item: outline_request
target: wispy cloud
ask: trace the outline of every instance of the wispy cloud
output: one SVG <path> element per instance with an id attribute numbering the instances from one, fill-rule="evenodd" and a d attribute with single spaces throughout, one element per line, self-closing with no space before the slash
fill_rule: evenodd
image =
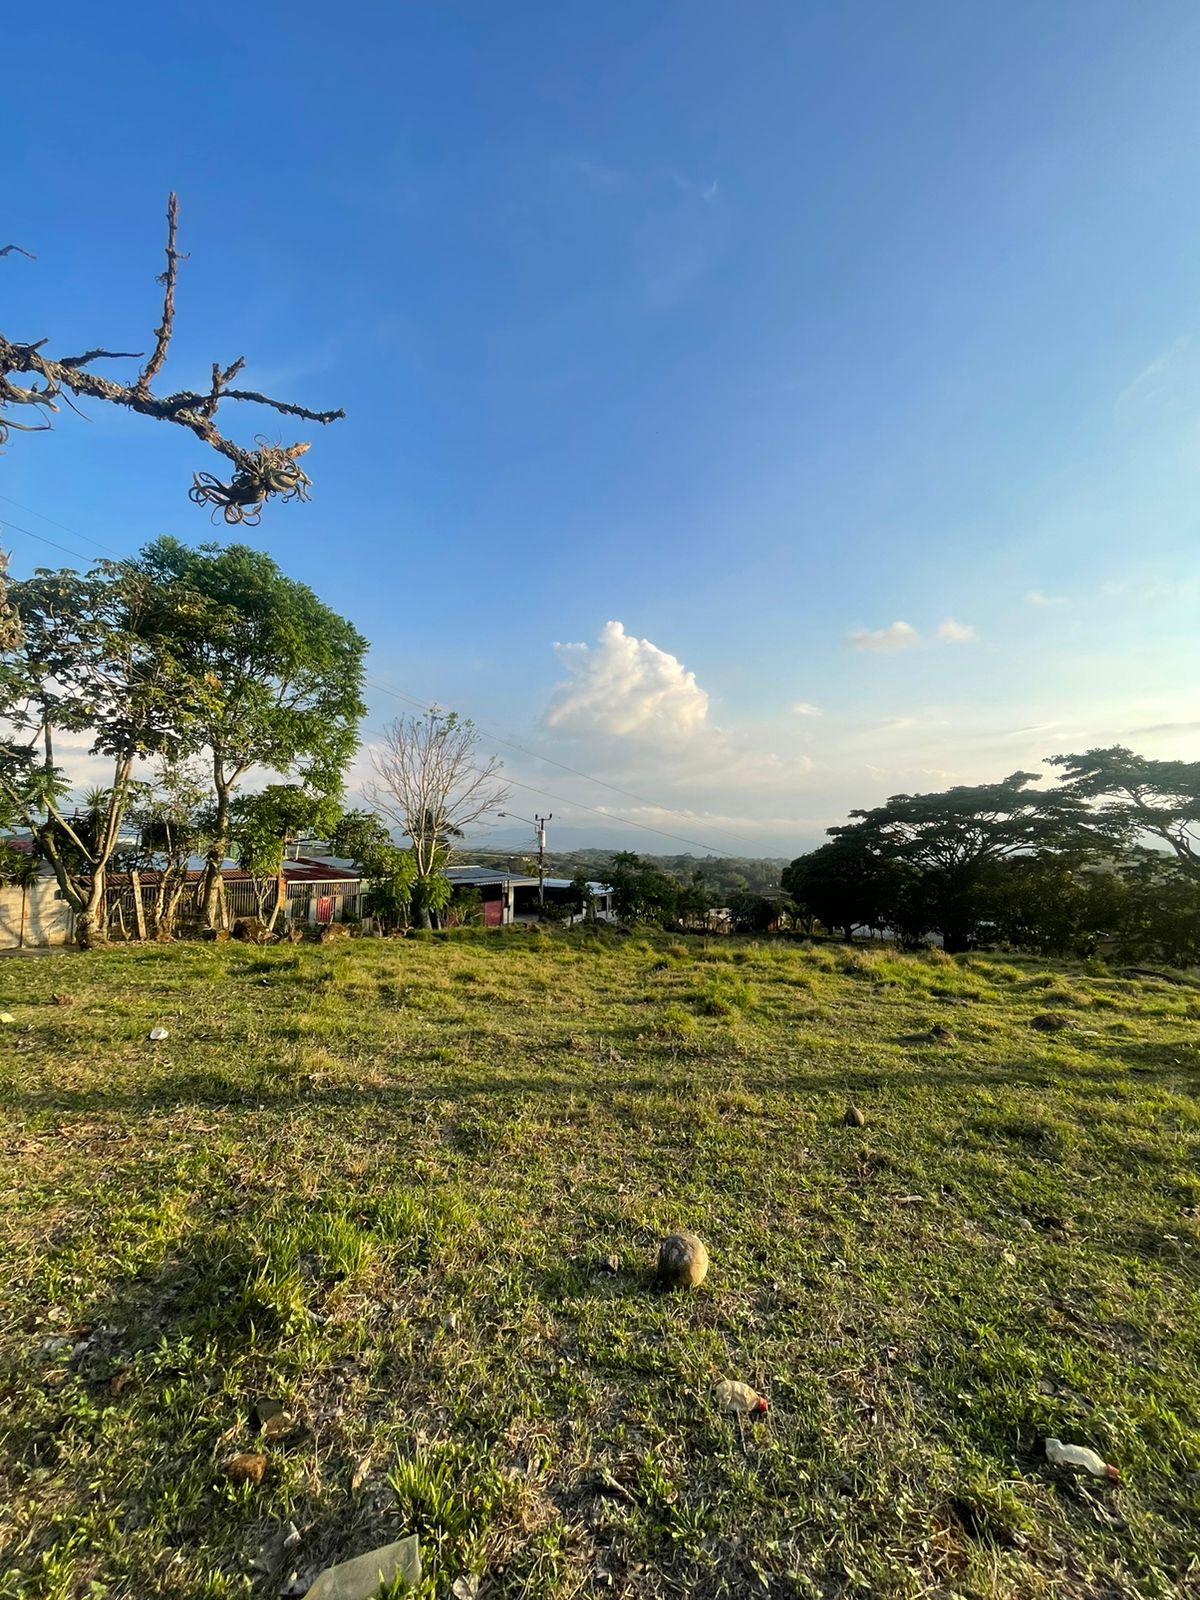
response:
<path id="1" fill-rule="evenodd" d="M 1068 602 L 1065 597 L 1050 595 L 1039 589 L 1034 589 L 1027 592 L 1025 596 L 1025 602 L 1029 605 L 1036 608 L 1044 608 L 1066 606 Z"/>
<path id="2" fill-rule="evenodd" d="M 1172 370 L 1191 343 L 1191 334 L 1180 337 L 1154 357 L 1117 396 L 1116 406 L 1126 405 L 1133 401 L 1142 401 L 1150 398 L 1161 391 Z"/>
<path id="3" fill-rule="evenodd" d="M 897 620 L 884 628 L 873 630 L 854 630 L 847 635 L 847 641 L 855 650 L 885 653 L 893 653 L 914 647 L 921 640 L 917 630 L 903 620 Z"/>
<path id="4" fill-rule="evenodd" d="M 714 202 L 718 197 L 718 180 L 714 179 L 707 183 L 689 178 L 673 169 L 667 169 L 665 176 L 679 191 L 708 203 Z"/>
<path id="5" fill-rule="evenodd" d="M 947 618 L 938 625 L 937 632 L 939 638 L 944 642 L 952 644 L 968 643 L 976 638 L 976 629 L 971 625 L 961 623 L 952 618 Z"/>
<path id="6" fill-rule="evenodd" d="M 612 193 L 624 190 L 634 191 L 640 186 L 647 188 L 668 184 L 682 194 L 710 205 L 719 199 L 719 179 L 706 180 L 693 178 L 674 168 L 642 169 L 613 167 L 590 158 L 577 156 L 569 158 L 567 165 L 592 188 L 598 191 Z"/>
<path id="7" fill-rule="evenodd" d="M 819 707 L 809 702 L 800 701 L 792 705 L 792 713 L 797 716 L 806 717 L 819 717 L 824 715 Z"/>

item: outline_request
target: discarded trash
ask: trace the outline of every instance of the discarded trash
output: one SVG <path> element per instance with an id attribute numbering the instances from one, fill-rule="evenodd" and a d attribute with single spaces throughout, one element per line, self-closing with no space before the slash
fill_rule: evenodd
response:
<path id="1" fill-rule="evenodd" d="M 848 1126 L 863 1127 L 866 1120 L 864 1112 L 851 1102 L 848 1101 L 843 1119 Z"/>
<path id="2" fill-rule="evenodd" d="M 8 1012 L 0 1012 L 0 1024 L 13 1024 L 16 1020 L 15 1016 Z"/>
<path id="3" fill-rule="evenodd" d="M 714 1392 L 719 1405 L 724 1409 L 746 1415 L 765 1415 L 769 1409 L 767 1400 L 746 1384 L 737 1380 L 727 1379 L 716 1384 Z"/>
<path id="4" fill-rule="evenodd" d="M 610 1274 L 616 1274 L 620 1272 L 621 1266 L 621 1259 L 616 1253 L 599 1256 L 597 1264 L 600 1271 Z"/>
<path id="5" fill-rule="evenodd" d="M 391 1585 L 399 1578 L 412 1587 L 420 1582 L 422 1573 L 418 1538 L 415 1534 L 329 1568 L 320 1574 L 307 1593 L 306 1600 L 373 1600 L 380 1588 Z"/>
<path id="6" fill-rule="evenodd" d="M 350 1483 L 351 1492 L 355 1493 L 369 1477 L 373 1463 L 373 1456 L 369 1453 L 359 1459 L 353 1470 Z"/>
<path id="7" fill-rule="evenodd" d="M 1096 1477 L 1116 1481 L 1120 1480 L 1119 1468 L 1105 1462 L 1099 1454 L 1088 1447 L 1061 1443 L 1057 1438 L 1049 1437 L 1045 1441 L 1046 1456 L 1051 1465 L 1078 1467 Z"/>
<path id="8" fill-rule="evenodd" d="M 452 1594 L 455 1600 L 478 1600 L 482 1580 L 479 1574 L 466 1574 L 457 1578 L 452 1585 Z"/>
<path id="9" fill-rule="evenodd" d="M 282 1566 L 287 1558 L 301 1545 L 302 1537 L 294 1523 L 289 1522 L 285 1527 L 279 1530 L 261 1546 L 251 1565 L 254 1570 L 267 1574 L 275 1572 Z"/>
<path id="10" fill-rule="evenodd" d="M 665 1238 L 660 1244 L 657 1262 L 657 1271 L 660 1281 L 668 1288 L 690 1288 L 699 1286 L 705 1279 L 710 1264 L 706 1247 L 698 1237 L 690 1233 L 676 1233 Z"/>
<path id="11" fill-rule="evenodd" d="M 284 1438 L 296 1428 L 296 1418 L 280 1402 L 270 1399 L 260 1399 L 255 1406 L 255 1415 L 264 1437 L 274 1440 Z"/>
<path id="12" fill-rule="evenodd" d="M 157 1026 L 150 1030 L 148 1037 L 151 1041 L 158 1042 L 166 1040 L 169 1036 L 169 1032 L 165 1027 Z"/>
<path id="13" fill-rule="evenodd" d="M 243 1452 L 235 1455 L 226 1463 L 225 1474 L 231 1483 L 238 1484 L 250 1483 L 256 1485 L 261 1483 L 265 1473 L 267 1462 L 266 1456 L 258 1453 Z"/>

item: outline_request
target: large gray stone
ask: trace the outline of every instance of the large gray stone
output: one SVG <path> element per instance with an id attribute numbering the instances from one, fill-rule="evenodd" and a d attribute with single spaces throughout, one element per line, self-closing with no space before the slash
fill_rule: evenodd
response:
<path id="1" fill-rule="evenodd" d="M 420 1582 L 422 1572 L 418 1536 L 414 1534 L 329 1568 L 322 1572 L 307 1593 L 306 1600 L 374 1600 L 381 1588 L 401 1577 L 409 1587 Z"/>

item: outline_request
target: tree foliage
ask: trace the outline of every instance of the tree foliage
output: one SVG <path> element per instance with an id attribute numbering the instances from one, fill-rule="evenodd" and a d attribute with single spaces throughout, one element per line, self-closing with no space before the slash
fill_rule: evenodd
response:
<path id="1" fill-rule="evenodd" d="M 247 774 L 256 766 L 294 780 L 318 799 L 340 795 L 344 771 L 357 745 L 357 725 L 365 709 L 361 697 L 366 642 L 354 627 L 321 602 L 308 586 L 286 576 L 269 556 L 243 545 L 187 547 L 166 537 L 144 548 L 135 567 L 156 585 L 161 601 L 160 625 L 169 640 L 173 670 L 195 706 L 193 749 L 204 751 L 213 785 L 213 819 L 204 884 L 204 918 L 215 925 L 220 867 L 230 849 L 234 796 Z"/>
<path id="2" fill-rule="evenodd" d="M 1048 763 L 1063 770 L 1061 793 L 1087 805 L 1080 828 L 1098 842 L 1111 848 L 1134 848 L 1146 835 L 1159 841 L 1173 853 L 1181 869 L 1200 882 L 1200 763 L 1149 759 L 1120 746 L 1090 749 L 1086 753 L 1054 756 Z"/>
<path id="3" fill-rule="evenodd" d="M 828 830 L 834 839 L 853 839 L 871 854 L 915 868 L 920 880 L 921 919 L 940 932 L 947 950 L 967 949 L 981 912 L 983 891 L 996 864 L 1015 855 L 1065 849 L 1078 841 L 1078 822 L 1083 803 L 1072 796 L 1031 790 L 1036 774 L 1017 772 L 996 783 L 956 787 L 943 792 L 893 796 L 880 807 L 850 812 L 857 821 Z"/>
<path id="4" fill-rule="evenodd" d="M 344 813 L 330 833 L 329 844 L 334 853 L 353 862 L 363 875 L 367 910 L 392 927 L 406 924 L 411 908 L 416 865 L 412 852 L 395 844 L 388 829 L 375 814 L 360 810 L 352 810 Z"/>
<path id="5" fill-rule="evenodd" d="M 134 789 L 134 765 L 140 758 L 179 756 L 194 736 L 197 706 L 170 650 L 170 636 L 160 630 L 162 595 L 156 580 L 126 563 L 102 562 L 86 574 L 43 570 L 10 588 L 11 599 L 19 624 L 19 638 L 5 654 L 0 679 L 0 712 L 8 726 L 0 754 L 0 826 L 27 828 L 54 871 L 61 893 L 75 915 L 78 941 L 85 946 L 102 935 L 105 879 Z M 111 779 L 82 810 L 69 805 L 70 785 L 55 756 L 61 737 L 86 735 L 91 754 L 108 760 Z"/>

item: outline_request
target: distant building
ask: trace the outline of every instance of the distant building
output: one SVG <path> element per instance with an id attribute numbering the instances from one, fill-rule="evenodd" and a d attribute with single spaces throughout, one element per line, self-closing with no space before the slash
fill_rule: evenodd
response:
<path id="1" fill-rule="evenodd" d="M 445 875 L 454 888 L 473 888 L 478 890 L 482 899 L 484 922 L 487 927 L 537 921 L 540 913 L 538 877 L 474 865 L 447 867 Z M 613 921 L 611 886 L 597 882 L 588 884 L 592 892 L 591 912 L 567 914 L 570 922 L 581 921 L 593 913 L 597 920 Z M 572 879 L 548 877 L 543 881 L 547 905 L 566 906 L 572 886 Z"/>

